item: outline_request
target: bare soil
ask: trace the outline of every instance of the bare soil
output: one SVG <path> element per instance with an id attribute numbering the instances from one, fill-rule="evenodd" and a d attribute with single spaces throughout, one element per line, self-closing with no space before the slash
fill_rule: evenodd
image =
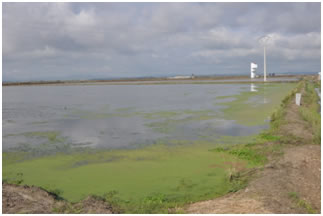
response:
<path id="1" fill-rule="evenodd" d="M 50 193 L 38 187 L 32 186 L 23 186 L 8 184 L 2 184 L 2 213 L 26 213 L 33 214 L 56 213 L 102 213 L 109 214 L 113 213 L 111 208 L 109 204 L 97 198 L 89 196 L 84 200 L 78 203 L 69 203 L 63 200 L 61 200 L 53 194 Z"/>
<path id="2" fill-rule="evenodd" d="M 186 213 L 231 213 L 235 214 L 244 213 L 314 213 L 321 213 L 321 146 L 312 144 L 313 134 L 307 122 L 302 119 L 298 111 L 298 107 L 294 103 L 290 103 L 287 108 L 285 119 L 287 123 L 281 127 L 280 133 L 287 136 L 291 135 L 300 139 L 294 143 L 286 144 L 283 149 L 284 154 L 277 159 L 273 159 L 266 165 L 262 171 L 258 171 L 245 189 L 227 195 L 216 199 L 194 203 L 186 207 Z"/>

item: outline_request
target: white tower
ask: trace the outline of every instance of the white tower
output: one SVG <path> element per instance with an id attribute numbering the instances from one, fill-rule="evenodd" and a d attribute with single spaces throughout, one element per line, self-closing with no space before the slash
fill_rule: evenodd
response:
<path id="1" fill-rule="evenodd" d="M 251 61 L 250 68 L 250 73 L 251 71 L 250 78 L 254 79 L 252 78 L 256 78 L 256 70 L 258 67 L 258 65 L 252 62 Z"/>

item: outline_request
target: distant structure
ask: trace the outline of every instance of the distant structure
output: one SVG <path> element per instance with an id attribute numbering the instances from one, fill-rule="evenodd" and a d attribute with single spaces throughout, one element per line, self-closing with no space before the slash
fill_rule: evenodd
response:
<path id="1" fill-rule="evenodd" d="M 269 73 L 268 76 L 270 77 L 274 77 L 275 75 L 275 73 Z"/>
<path id="2" fill-rule="evenodd" d="M 250 78 L 254 79 L 252 78 L 256 78 L 256 70 L 258 67 L 258 65 L 252 62 L 251 61 L 250 68 L 250 73 L 251 71 Z"/>
<path id="3" fill-rule="evenodd" d="M 253 92 L 257 92 L 258 91 L 255 84 L 251 83 L 250 87 L 250 91 Z"/>
<path id="4" fill-rule="evenodd" d="M 168 77 L 168 79 L 194 79 L 195 77 L 195 75 L 193 74 L 190 76 L 180 76 Z"/>
<path id="5" fill-rule="evenodd" d="M 318 80 L 321 80 L 321 72 L 318 72 Z"/>

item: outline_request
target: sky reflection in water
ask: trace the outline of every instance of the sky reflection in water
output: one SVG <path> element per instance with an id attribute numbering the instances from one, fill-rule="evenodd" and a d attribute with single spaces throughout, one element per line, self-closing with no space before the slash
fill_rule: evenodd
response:
<path id="1" fill-rule="evenodd" d="M 35 86 L 7 87 L 3 88 L 3 151 L 10 151 L 25 145 L 36 146 L 46 143 L 53 146 L 58 143 L 78 147 L 119 148 L 132 148 L 142 144 L 150 144 L 159 139 L 170 140 L 185 140 L 210 139 L 216 136 L 245 136 L 255 134 L 269 125 L 265 124 L 256 126 L 245 126 L 238 124 L 234 121 L 221 118 L 221 109 L 225 107 L 219 103 L 234 100 L 233 98 L 224 98 L 228 96 L 236 95 L 244 91 L 250 90 L 250 84 L 221 84 L 211 85 L 207 84 L 199 85 L 185 84 L 187 85 L 132 85 L 62 86 Z M 249 102 L 257 103 L 257 97 Z"/>

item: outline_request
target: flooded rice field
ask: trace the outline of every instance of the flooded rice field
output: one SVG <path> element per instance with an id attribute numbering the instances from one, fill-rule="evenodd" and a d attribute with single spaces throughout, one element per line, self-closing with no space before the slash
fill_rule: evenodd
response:
<path id="1" fill-rule="evenodd" d="M 234 156 L 209 150 L 220 145 L 233 145 L 252 142 L 260 132 L 269 127 L 270 115 L 280 105 L 281 101 L 296 84 L 292 83 L 268 83 L 266 84 L 217 84 L 153 85 L 110 85 L 36 86 L 16 86 L 3 88 L 3 180 L 14 183 L 19 182 L 29 185 L 36 185 L 58 193 L 64 198 L 71 201 L 77 201 L 91 194 L 102 195 L 114 191 L 125 206 L 133 212 L 147 201 L 147 197 L 164 196 L 187 202 L 215 197 L 230 191 L 231 184 L 226 177 L 229 170 L 244 167 L 257 166 Z"/>
<path id="2" fill-rule="evenodd" d="M 137 85 L 117 86 L 49 86 L 7 87 L 3 89 L 3 151 L 9 151 L 21 148 L 33 148 L 40 147 L 44 142 L 57 140 L 62 146 L 104 148 L 134 148 L 141 145 L 151 144 L 159 139 L 194 140 L 202 138 L 214 138 L 221 136 L 245 136 L 256 134 L 267 126 L 266 118 L 259 124 L 252 126 L 239 123 L 234 120 L 225 118 L 223 111 L 234 98 L 232 96 L 251 91 L 249 85 L 230 85 L 220 84 L 218 85 L 159 85 L 141 86 Z M 266 96 L 259 95 L 250 98 L 246 103 L 255 106 L 263 104 Z M 253 84 L 252 88 L 256 89 Z"/>

